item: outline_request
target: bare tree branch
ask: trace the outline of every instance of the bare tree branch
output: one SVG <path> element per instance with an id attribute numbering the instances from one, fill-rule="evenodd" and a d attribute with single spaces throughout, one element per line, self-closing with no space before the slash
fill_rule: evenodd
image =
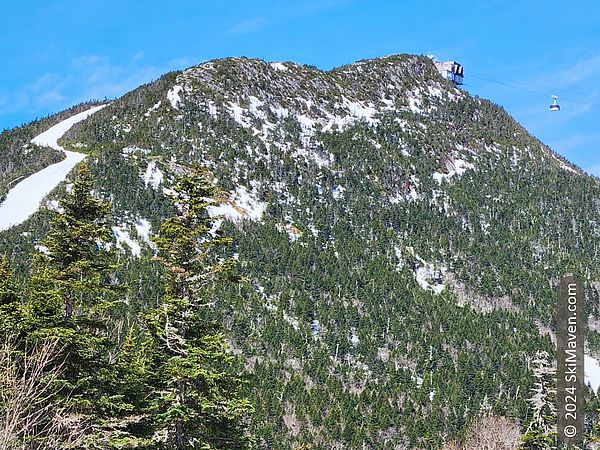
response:
<path id="1" fill-rule="evenodd" d="M 0 450 L 28 450 L 33 448 L 37 450 L 66 449 L 81 447 L 84 439 L 83 419 L 71 412 L 66 403 L 67 398 L 61 393 L 55 382 L 60 376 L 64 367 L 64 359 L 60 356 L 62 352 L 57 339 L 48 340 L 41 344 L 31 347 L 26 347 L 24 351 L 18 350 L 15 338 L 7 337 L 0 344 Z"/>

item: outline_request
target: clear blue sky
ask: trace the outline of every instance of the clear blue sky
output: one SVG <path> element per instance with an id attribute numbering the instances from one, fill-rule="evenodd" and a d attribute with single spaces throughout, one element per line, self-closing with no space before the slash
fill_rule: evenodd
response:
<path id="1" fill-rule="evenodd" d="M 327 69 L 361 59 L 400 53 L 433 54 L 440 60 L 455 59 L 465 66 L 465 90 L 501 104 L 530 131 L 554 149 L 587 170 L 600 175 L 600 105 L 600 81 L 600 1 L 520 1 L 302 0 L 271 1 L 109 0 L 17 0 L 0 2 L 0 129 L 14 126 L 90 98 L 115 97 L 170 70 L 184 68 L 212 58 L 241 55 L 274 61 L 289 60 L 311 64 Z M 549 113 L 550 94 L 562 96 L 560 113 Z M 519 87 L 502 86 L 498 81 Z"/>

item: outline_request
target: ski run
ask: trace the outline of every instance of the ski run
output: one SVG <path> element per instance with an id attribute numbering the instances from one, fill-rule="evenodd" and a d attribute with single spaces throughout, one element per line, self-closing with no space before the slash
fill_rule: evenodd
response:
<path id="1" fill-rule="evenodd" d="M 9 190 L 5 200 L 0 206 L 0 232 L 22 223 L 38 210 L 43 199 L 57 186 L 63 181 L 74 167 L 85 158 L 84 154 L 68 151 L 59 145 L 58 141 L 73 125 L 86 119 L 91 115 L 107 105 L 101 105 L 89 109 L 60 122 L 31 140 L 33 144 L 44 147 L 50 147 L 65 153 L 66 158 L 58 163 L 51 165 L 28 177 Z"/>

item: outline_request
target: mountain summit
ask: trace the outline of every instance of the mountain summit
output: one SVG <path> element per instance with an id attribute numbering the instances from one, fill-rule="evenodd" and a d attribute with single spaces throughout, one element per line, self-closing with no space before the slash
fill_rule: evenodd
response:
<path id="1" fill-rule="evenodd" d="M 217 314 L 227 327 L 231 350 L 245 357 L 256 418 L 253 429 L 261 448 L 293 448 L 305 443 L 322 449 L 437 448 L 462 434 L 476 416 L 489 412 L 509 418 L 523 430 L 533 417 L 534 362 L 543 354 L 554 356 L 555 292 L 559 277 L 570 271 L 585 281 L 590 328 L 598 324 L 597 256 L 600 231 L 600 187 L 598 180 L 557 155 L 527 132 L 500 107 L 462 91 L 440 75 L 431 59 L 408 54 L 361 61 L 327 71 L 294 63 L 238 58 L 215 60 L 166 75 L 107 104 L 66 130 L 56 145 L 85 154 L 96 181 L 95 191 L 111 200 L 115 243 L 127 263 L 123 277 L 137 286 L 138 295 L 129 302 L 129 315 L 159 298 L 150 237 L 171 207 L 166 197 L 181 164 L 199 163 L 219 190 L 210 211 L 233 238 L 232 254 L 250 283 L 236 292 L 223 291 Z M 57 149 L 38 147 L 35 136 L 94 103 L 2 134 L 0 142 L 12 150 L 0 156 L 1 188 L 8 192 L 15 177 L 32 173 L 62 158 Z M 0 234 L 0 251 L 9 251 L 26 271 L 28 253 L 47 229 L 45 214 L 65 188 L 57 188 L 30 219 Z M 600 351 L 597 332 L 588 331 L 589 354 Z M 41 155 L 35 168 L 25 172 L 18 161 L 31 161 L 29 154 Z M 589 379 L 596 389 L 600 380 Z"/>

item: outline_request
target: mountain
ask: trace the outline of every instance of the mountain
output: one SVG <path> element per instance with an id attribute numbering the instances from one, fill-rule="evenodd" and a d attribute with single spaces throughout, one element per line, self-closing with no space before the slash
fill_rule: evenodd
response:
<path id="1" fill-rule="evenodd" d="M 461 438 L 475 417 L 489 411 L 509 418 L 524 430 L 531 419 L 535 363 L 545 351 L 552 361 L 556 287 L 562 274 L 572 272 L 585 282 L 590 362 L 600 349 L 598 330 L 598 238 L 600 234 L 600 183 L 555 153 L 530 134 L 496 104 L 470 95 L 440 76 L 430 58 L 411 55 L 396 55 L 354 63 L 328 71 L 291 62 L 270 63 L 241 57 L 216 60 L 164 76 L 109 103 L 65 130 L 57 145 L 69 151 L 84 152 L 96 180 L 95 191 L 112 201 L 113 231 L 125 267 L 121 276 L 136 290 L 129 300 L 128 317 L 156 302 L 160 292 L 150 237 L 171 209 L 166 196 L 181 164 L 200 163 L 220 192 L 211 213 L 224 216 L 217 222 L 233 239 L 232 252 L 249 283 L 239 290 L 223 291 L 217 309 L 227 329 L 231 350 L 244 357 L 250 377 L 249 391 L 256 411 L 253 429 L 261 448 L 293 448 L 305 443 L 319 449 L 438 448 L 450 439 Z M 0 188 L 7 192 L 13 179 L 32 174 L 61 158 L 61 149 L 36 146 L 32 140 L 51 126 L 100 104 L 91 103 L 1 134 Z M 39 211 L 20 224 L 0 233 L 0 252 L 8 252 L 22 277 L 28 271 L 28 256 L 47 229 L 48 210 L 64 192 L 64 183 L 52 192 Z"/>

